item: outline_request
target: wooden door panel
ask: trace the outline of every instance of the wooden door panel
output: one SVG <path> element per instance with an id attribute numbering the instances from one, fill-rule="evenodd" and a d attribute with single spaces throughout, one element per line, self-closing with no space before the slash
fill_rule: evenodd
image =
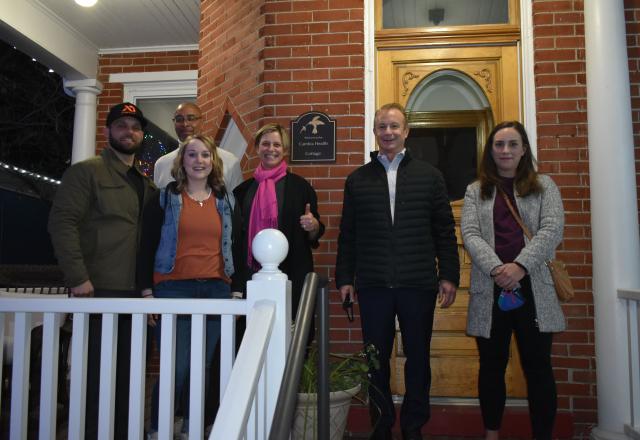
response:
<path id="1" fill-rule="evenodd" d="M 482 89 L 491 107 L 496 121 L 519 118 L 518 51 L 515 45 L 493 46 L 391 50 L 378 50 L 377 55 L 377 107 L 388 102 L 398 102 L 403 105 L 407 104 L 413 90 L 427 77 L 432 73 L 447 69 L 464 73 Z"/>

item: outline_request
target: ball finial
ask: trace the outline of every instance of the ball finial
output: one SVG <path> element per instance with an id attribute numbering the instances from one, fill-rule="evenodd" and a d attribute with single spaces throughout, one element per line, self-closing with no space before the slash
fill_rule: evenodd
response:
<path id="1" fill-rule="evenodd" d="M 288 242 L 284 234 L 280 231 L 276 229 L 264 229 L 256 234 L 252 242 L 252 249 L 253 257 L 261 264 L 262 268 L 258 273 L 254 274 L 253 279 L 262 279 L 267 278 L 271 279 L 278 278 L 282 276 L 286 279 L 286 275 L 281 272 L 278 268 L 279 264 L 286 258 L 288 251 Z"/>

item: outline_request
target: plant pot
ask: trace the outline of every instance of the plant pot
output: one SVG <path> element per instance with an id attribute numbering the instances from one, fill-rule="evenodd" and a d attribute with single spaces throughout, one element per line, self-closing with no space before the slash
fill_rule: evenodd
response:
<path id="1" fill-rule="evenodd" d="M 298 393 L 298 400 L 291 435 L 291 440 L 319 440 L 317 437 L 317 393 Z M 361 389 L 361 385 L 358 385 L 348 390 L 342 391 L 331 392 L 329 396 L 330 406 L 330 438 L 326 440 L 342 440 L 352 399 Z"/>

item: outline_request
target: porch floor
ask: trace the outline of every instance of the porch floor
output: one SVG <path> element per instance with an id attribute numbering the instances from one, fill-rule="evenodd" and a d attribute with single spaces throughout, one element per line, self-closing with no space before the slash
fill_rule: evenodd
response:
<path id="1" fill-rule="evenodd" d="M 445 440 L 463 439 L 468 440 L 484 438 L 484 430 L 479 406 L 431 405 L 431 419 L 422 430 L 424 439 Z M 528 409 L 519 407 L 506 407 L 503 419 L 503 425 L 501 429 L 501 439 L 532 439 Z M 347 424 L 345 439 L 366 439 L 370 431 L 370 425 L 368 409 L 361 405 L 352 405 Z M 574 435 L 573 417 L 567 412 L 558 412 L 556 419 L 554 434 L 554 439 L 571 439 Z M 399 423 L 397 421 L 393 431 L 395 439 L 401 440 Z M 399 420 L 399 406 L 396 404 L 397 420 Z"/>

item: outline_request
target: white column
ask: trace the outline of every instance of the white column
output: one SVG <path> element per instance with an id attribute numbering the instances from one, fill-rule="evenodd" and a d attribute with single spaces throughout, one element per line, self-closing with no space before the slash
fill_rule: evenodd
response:
<path id="1" fill-rule="evenodd" d="M 101 93 L 103 85 L 95 79 L 86 79 L 84 80 L 74 80 L 70 81 L 64 80 L 64 87 L 66 92 L 70 95 L 76 98 L 74 122 L 74 130 L 71 162 L 75 163 L 91 157 L 95 155 L 96 145 L 96 121 L 97 95 Z"/>
<path id="2" fill-rule="evenodd" d="M 594 439 L 624 438 L 624 424 L 630 421 L 630 397 L 628 363 L 628 349 L 626 343 L 626 316 L 623 302 L 617 298 L 617 288 L 640 288 L 640 253 L 630 97 L 630 93 L 623 0 L 584 0 L 584 7 L 590 180 L 593 268 L 593 289 L 595 314 L 598 414 L 598 425 L 591 434 Z"/>

